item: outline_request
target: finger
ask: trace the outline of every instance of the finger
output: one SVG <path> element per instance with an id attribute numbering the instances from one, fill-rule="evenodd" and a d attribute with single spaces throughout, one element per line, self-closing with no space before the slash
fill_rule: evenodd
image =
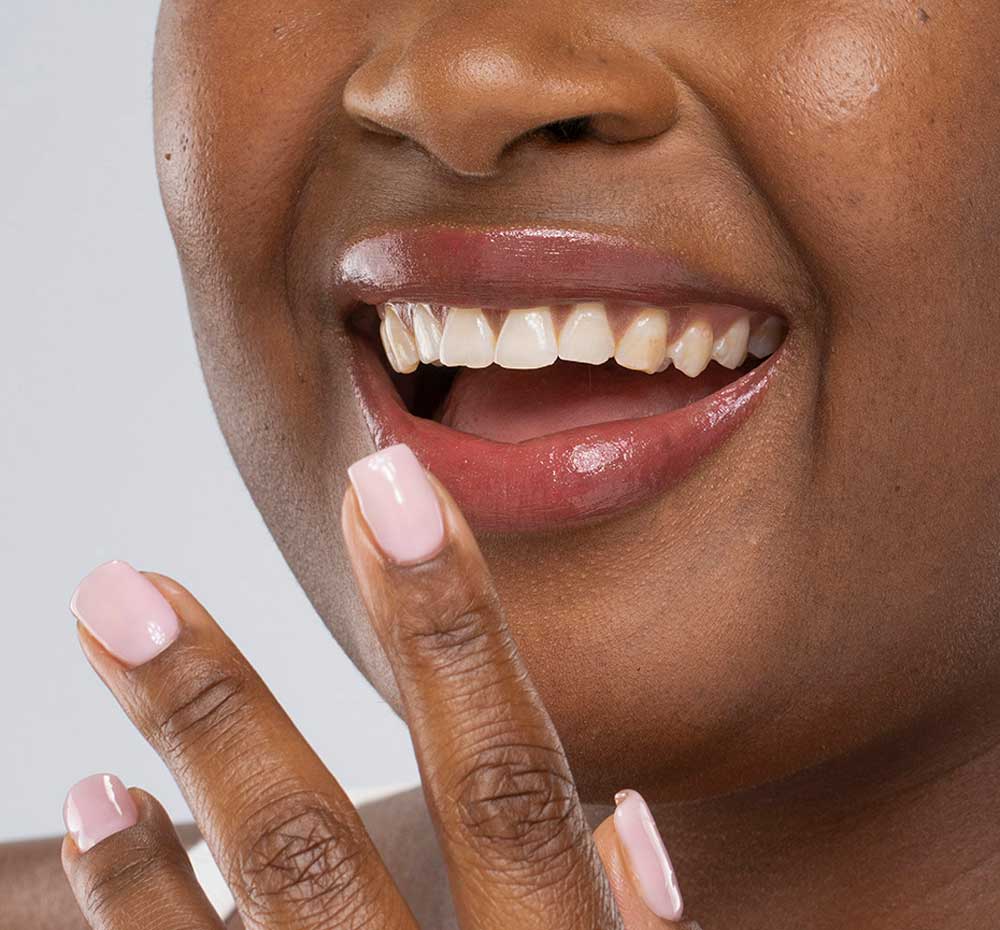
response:
<path id="1" fill-rule="evenodd" d="M 629 791 L 618 794 L 616 814 L 602 822 L 594 834 L 597 847 L 610 882 L 626 930 L 665 930 L 669 928 L 697 930 L 697 924 L 683 920 L 683 904 L 674 869 L 652 817 L 643 799 L 636 792 Z"/>
<path id="2" fill-rule="evenodd" d="M 141 790 L 129 791 L 112 775 L 95 775 L 78 783 L 69 792 L 64 810 L 68 833 L 62 848 L 62 864 L 85 920 L 95 930 L 223 930 L 223 924 L 198 883 L 186 853 L 166 813 L 156 800 Z"/>
<path id="3" fill-rule="evenodd" d="M 448 867 L 456 909 L 465 930 L 541 930 L 605 930 L 620 927 L 611 892 L 579 802 L 560 740 L 519 657 L 476 542 L 451 497 L 426 473 L 407 446 L 394 446 L 351 467 L 352 488 L 345 497 L 342 523 L 361 593 L 395 673 L 420 766 L 425 791 Z"/>
<path id="4" fill-rule="evenodd" d="M 100 567 L 83 582 L 72 604 L 80 623 L 80 637 L 89 660 L 136 725 L 170 767 L 228 883 L 246 924 L 276 930 L 335 925 L 339 928 L 384 927 L 390 930 L 415 930 L 415 920 L 395 886 L 351 802 L 290 721 L 253 669 L 190 593 L 164 576 L 139 574 L 122 562 Z"/>

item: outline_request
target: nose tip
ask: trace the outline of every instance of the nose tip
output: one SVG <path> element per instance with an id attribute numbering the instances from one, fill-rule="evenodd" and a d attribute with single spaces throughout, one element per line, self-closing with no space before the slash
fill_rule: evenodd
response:
<path id="1" fill-rule="evenodd" d="M 409 138 L 458 175 L 487 176 L 497 173 L 501 156 L 518 141 L 543 130 L 560 139 L 587 137 L 607 143 L 624 143 L 653 138 L 667 131 L 676 120 L 678 103 L 676 83 L 667 66 L 644 50 L 622 43 L 581 44 L 535 26 L 529 16 L 515 28 L 493 28 L 479 17 L 466 17 L 447 25 L 438 21 L 402 47 L 375 52 L 351 77 L 344 90 L 344 108 L 359 123 L 370 130 Z"/>

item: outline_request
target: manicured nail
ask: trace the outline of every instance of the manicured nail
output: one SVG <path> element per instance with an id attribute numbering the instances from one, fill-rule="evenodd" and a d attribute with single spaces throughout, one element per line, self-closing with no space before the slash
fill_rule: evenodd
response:
<path id="1" fill-rule="evenodd" d="M 113 561 L 97 568 L 81 582 L 71 601 L 71 611 L 94 637 L 111 653 L 122 662 L 131 667 L 142 665 L 157 656 L 175 641 L 180 632 L 180 623 L 169 603 L 151 582 L 125 562 Z"/>
<path id="2" fill-rule="evenodd" d="M 666 920 L 679 921 L 683 915 L 683 902 L 673 867 L 651 812 L 640 794 L 632 790 L 624 790 L 615 795 L 616 808 L 614 819 L 615 830 L 640 892 L 648 908 L 657 916 Z"/>
<path id="3" fill-rule="evenodd" d="M 64 806 L 64 819 L 67 831 L 71 834 L 79 850 L 86 852 L 105 839 L 136 824 L 138 820 L 138 811 L 124 784 L 116 776 L 108 774 L 96 774 L 80 781 L 69 791 Z"/>
<path id="4" fill-rule="evenodd" d="M 444 541 L 444 524 L 438 499 L 423 467 L 407 445 L 398 444 L 377 452 L 355 463 L 349 470 L 349 476 L 357 496 L 362 514 L 379 546 L 390 559 L 401 564 L 415 564 L 428 560 L 440 550 Z"/>

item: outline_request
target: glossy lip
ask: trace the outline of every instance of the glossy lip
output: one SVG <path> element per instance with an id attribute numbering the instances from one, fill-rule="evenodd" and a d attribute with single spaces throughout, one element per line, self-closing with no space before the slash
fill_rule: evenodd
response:
<path id="1" fill-rule="evenodd" d="M 720 390 L 686 407 L 659 415 L 576 428 L 510 445 L 484 439 L 410 415 L 391 381 L 375 344 L 355 333 L 352 372 L 357 396 L 377 449 L 402 442 L 447 486 L 474 528 L 480 531 L 525 532 L 580 525 L 651 501 L 682 480 L 745 421 L 771 382 L 786 343 L 752 370 Z M 586 233 L 551 230 L 484 230 L 427 228 L 389 233 L 357 242 L 341 253 L 333 287 L 341 305 L 378 304 L 391 299 L 423 299 L 448 304 L 509 304 L 538 297 L 642 300 L 665 307 L 696 303 L 728 304 L 785 316 L 777 307 L 712 284 L 671 259 L 651 255 L 620 240 Z"/>
<path id="2" fill-rule="evenodd" d="M 540 298 L 551 300 L 599 299 L 643 302 L 663 307 L 702 303 L 727 304 L 787 317 L 783 309 L 751 294 L 738 292 L 727 283 L 686 267 L 679 259 L 644 250 L 622 238 L 580 231 L 551 229 L 477 229 L 444 227 L 424 227 L 390 232 L 357 241 L 342 250 L 333 264 L 333 277 L 326 290 L 340 306 L 366 304 L 374 306 L 394 299 L 431 301 L 447 305 L 526 305 Z"/>

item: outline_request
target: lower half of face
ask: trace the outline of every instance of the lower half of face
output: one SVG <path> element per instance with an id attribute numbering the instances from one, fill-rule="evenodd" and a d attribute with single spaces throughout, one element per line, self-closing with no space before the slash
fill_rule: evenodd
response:
<path id="1" fill-rule="evenodd" d="M 340 541 L 338 515 L 348 464 L 378 446 L 405 441 L 453 492 L 480 536 L 522 653 L 563 738 L 585 797 L 600 799 L 627 782 L 655 797 L 700 797 L 768 781 L 900 733 L 977 694 L 997 672 L 995 551 L 1000 424 L 992 373 L 1000 345 L 995 277 L 1000 113 L 985 65 L 1000 34 L 1000 15 L 988 4 L 946 15 L 907 3 L 772 4 L 738 19 L 707 0 L 681 18 L 675 4 L 654 0 L 615 14 L 597 2 L 441 6 L 429 0 L 381 3 L 249 2 L 203 5 L 174 0 L 163 7 L 156 58 L 157 154 L 164 197 L 181 256 L 206 377 L 226 436 L 257 504 L 320 614 L 377 688 L 395 702 L 394 684 L 353 592 Z"/>

